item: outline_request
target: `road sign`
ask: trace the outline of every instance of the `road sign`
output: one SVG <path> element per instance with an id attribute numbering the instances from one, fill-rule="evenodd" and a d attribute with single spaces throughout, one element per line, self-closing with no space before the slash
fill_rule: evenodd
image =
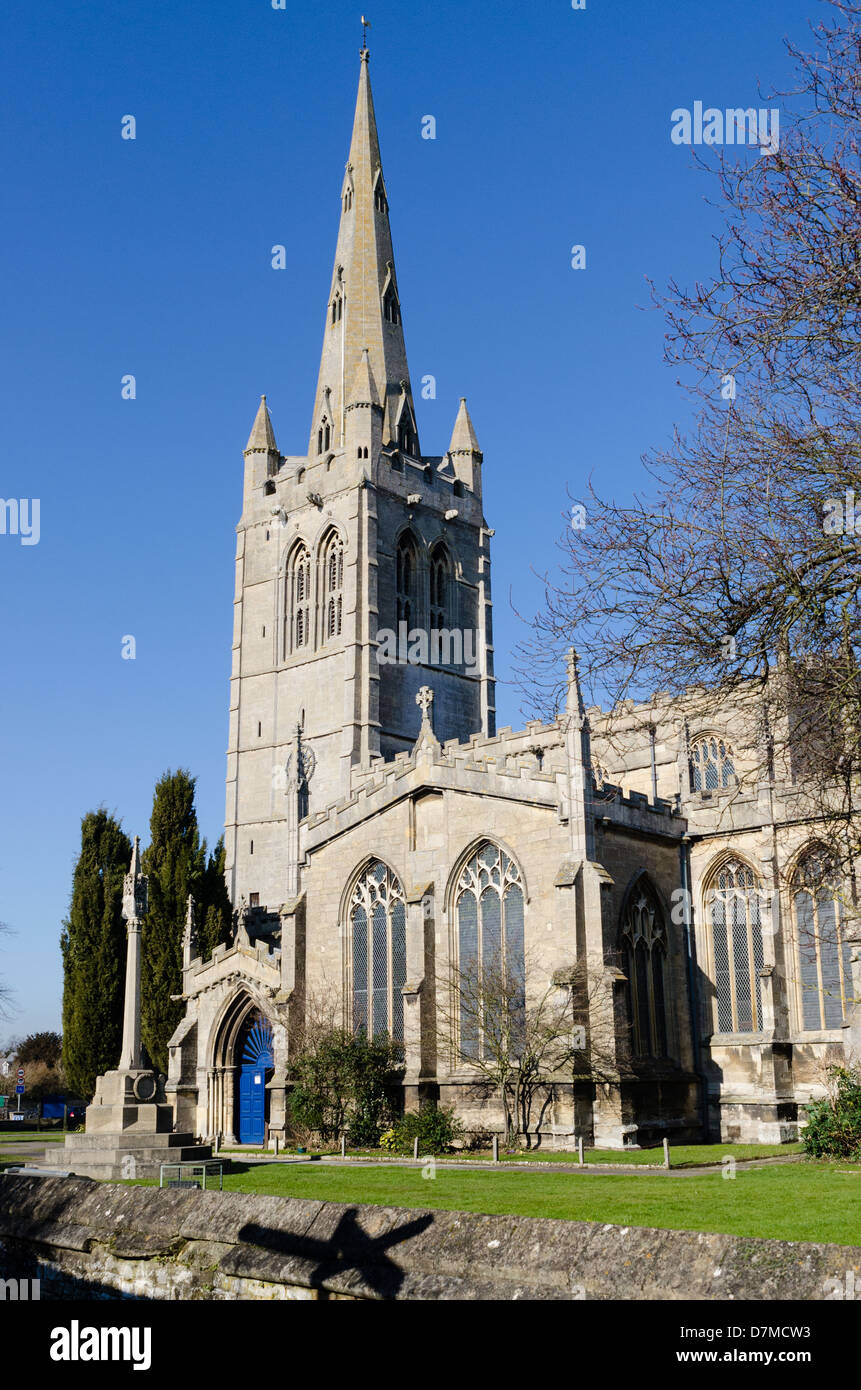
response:
<path id="1" fill-rule="evenodd" d="M 16 1085 L 16 1094 L 21 1095 L 25 1093 L 25 1086 L 22 1082 Z"/>
<path id="2" fill-rule="evenodd" d="M 20 1066 L 17 1071 L 17 1079 L 18 1083 L 23 1083 L 25 1078 L 24 1077 L 24 1069 Z"/>
<path id="3" fill-rule="evenodd" d="M 7 1097 L 4 1095 L 0 1095 L 0 1108 L 5 1108 L 7 1100 Z"/>

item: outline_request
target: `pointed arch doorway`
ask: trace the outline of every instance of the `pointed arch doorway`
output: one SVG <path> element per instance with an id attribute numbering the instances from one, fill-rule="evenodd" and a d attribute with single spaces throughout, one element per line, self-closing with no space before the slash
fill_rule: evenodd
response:
<path id="1" fill-rule="evenodd" d="M 270 1118 L 271 1083 L 274 1075 L 274 1027 L 254 998 L 244 989 L 239 989 L 227 1004 L 215 1029 L 212 1056 L 208 1079 L 208 1134 L 221 1136 L 225 1141 L 262 1145 Z"/>

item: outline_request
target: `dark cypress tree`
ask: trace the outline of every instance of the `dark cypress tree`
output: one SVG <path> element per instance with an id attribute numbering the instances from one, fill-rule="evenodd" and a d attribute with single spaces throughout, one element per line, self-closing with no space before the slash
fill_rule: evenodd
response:
<path id="1" fill-rule="evenodd" d="M 232 922 L 232 908 L 226 885 L 224 873 L 226 854 L 222 835 L 208 860 L 202 890 L 201 902 L 196 909 L 196 918 L 198 925 L 198 942 L 200 954 L 203 959 L 208 959 L 217 946 L 229 940 Z"/>
<path id="2" fill-rule="evenodd" d="M 195 779 L 182 769 L 174 773 L 167 771 L 156 786 L 150 825 L 151 843 L 142 856 L 142 867 L 149 880 L 149 906 L 142 932 L 142 964 L 141 1013 L 142 1039 L 154 1068 L 167 1073 L 168 1041 L 183 1013 L 182 1001 L 170 999 L 181 992 L 182 940 L 189 892 L 199 901 L 205 875 L 206 846 L 200 843 L 194 800 Z"/>
<path id="3" fill-rule="evenodd" d="M 122 917 L 122 886 L 131 858 L 131 843 L 116 820 L 102 809 L 87 814 L 82 821 L 81 851 L 75 867 L 69 914 L 63 925 L 61 943 L 64 971 L 63 1014 L 63 1064 L 70 1091 L 88 1099 L 92 1096 L 97 1076 L 117 1066 L 121 1049 L 126 951 L 126 926 Z"/>

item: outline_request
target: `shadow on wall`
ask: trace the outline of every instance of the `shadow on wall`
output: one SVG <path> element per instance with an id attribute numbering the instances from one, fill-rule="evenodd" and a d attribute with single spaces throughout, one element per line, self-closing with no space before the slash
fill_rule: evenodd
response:
<path id="1" fill-rule="evenodd" d="M 323 1284 L 354 1269 L 365 1283 L 382 1299 L 396 1298 L 404 1279 L 404 1272 L 388 1257 L 387 1250 L 416 1236 L 433 1224 L 433 1213 L 426 1213 L 416 1219 L 378 1237 L 369 1236 L 362 1228 L 357 1219 L 358 1208 L 350 1208 L 341 1217 L 330 1239 L 320 1240 L 279 1231 L 253 1224 L 246 1225 L 239 1231 L 238 1240 L 281 1256 L 317 1263 L 306 1284 L 326 1296 Z"/>

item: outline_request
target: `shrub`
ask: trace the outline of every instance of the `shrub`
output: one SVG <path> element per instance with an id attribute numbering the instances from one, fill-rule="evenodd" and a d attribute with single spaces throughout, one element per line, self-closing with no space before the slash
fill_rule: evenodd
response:
<path id="1" fill-rule="evenodd" d="M 290 1095 L 290 1115 L 293 1123 L 319 1134 L 324 1144 L 337 1139 L 345 1128 L 349 1127 L 350 1141 L 354 1147 L 376 1146 L 391 1120 L 390 1090 L 403 1074 L 401 1049 L 387 1037 L 368 1038 L 364 1033 L 353 1034 L 342 1030 L 329 1030 L 297 1058 L 292 1069 L 295 1084 Z"/>
<path id="2" fill-rule="evenodd" d="M 379 1142 L 390 1152 L 412 1156 L 415 1138 L 419 1140 L 419 1152 L 424 1155 L 441 1154 L 451 1150 L 455 1141 L 462 1135 L 462 1126 L 455 1116 L 453 1109 L 440 1108 L 426 1103 L 418 1112 L 408 1112 L 400 1118 Z"/>
<path id="3" fill-rule="evenodd" d="M 806 1153 L 815 1157 L 861 1158 L 861 1070 L 857 1068 L 830 1067 L 829 1074 L 832 1084 L 829 1095 L 807 1106 L 808 1123 L 802 1137 Z"/>

